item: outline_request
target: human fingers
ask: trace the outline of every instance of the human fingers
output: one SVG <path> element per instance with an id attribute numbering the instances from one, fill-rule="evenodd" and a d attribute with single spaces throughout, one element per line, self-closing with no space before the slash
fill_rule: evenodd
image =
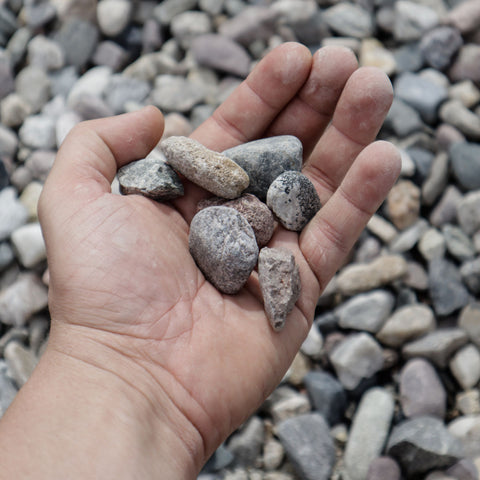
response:
<path id="1" fill-rule="evenodd" d="M 154 107 L 148 107 L 135 112 L 113 117 L 83 122 L 76 126 L 63 142 L 44 187 L 39 206 L 39 213 L 42 220 L 51 212 L 55 212 L 55 218 L 65 215 L 71 215 L 74 209 L 80 207 L 90 200 L 110 190 L 111 183 L 119 167 L 131 161 L 145 157 L 158 142 L 163 131 L 163 115 Z"/>
<path id="2" fill-rule="evenodd" d="M 323 204 L 327 201 L 340 184 L 355 159 L 363 149 L 375 139 L 393 100 L 393 92 L 391 84 L 387 76 L 377 68 L 365 67 L 359 69 L 352 74 L 348 80 L 337 104 L 330 124 L 314 149 L 304 168 L 304 172 L 314 182 Z"/>
<path id="3" fill-rule="evenodd" d="M 388 142 L 379 141 L 372 144 L 363 149 L 351 166 L 337 190 L 309 223 L 302 233 L 299 240 L 302 252 L 316 276 L 322 292 L 328 282 L 342 263 L 345 257 L 351 249 L 373 213 L 377 210 L 400 173 L 400 157 L 396 148 Z"/>
<path id="4" fill-rule="evenodd" d="M 307 158 L 330 121 L 335 110 L 337 102 L 348 79 L 358 66 L 354 53 L 348 48 L 332 46 L 319 49 L 313 56 L 312 68 L 307 80 L 297 94 L 274 121 L 268 130 L 265 136 L 272 136 L 286 134 L 295 135 L 301 140 L 304 148 L 304 156 Z"/>

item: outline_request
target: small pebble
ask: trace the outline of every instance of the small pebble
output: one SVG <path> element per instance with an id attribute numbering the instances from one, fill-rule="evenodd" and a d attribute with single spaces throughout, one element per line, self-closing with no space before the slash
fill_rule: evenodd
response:
<path id="1" fill-rule="evenodd" d="M 260 252 L 258 260 L 258 270 L 260 286 L 263 297 L 265 310 L 272 327 L 275 331 L 279 331 L 284 327 L 287 316 L 291 311 L 299 297 L 301 288 L 299 272 L 295 259 L 292 253 L 285 249 L 273 248 L 264 247 Z"/>
<path id="2" fill-rule="evenodd" d="M 191 222 L 189 238 L 189 249 L 197 264 L 207 279 L 221 292 L 229 294 L 235 294 L 242 288 L 256 264 L 258 257 L 258 248 L 253 230 L 243 216 L 234 209 L 220 206 L 207 208 L 197 213 Z"/>
<path id="3" fill-rule="evenodd" d="M 147 157 L 147 158 L 132 162 L 119 169 L 117 176 L 119 181 L 121 193 L 126 195 L 131 194 L 139 194 L 158 201 L 168 201 L 183 196 L 184 192 L 183 186 L 178 176 L 172 168 L 162 159 L 158 157 Z"/>
<path id="4" fill-rule="evenodd" d="M 224 155 L 208 149 L 195 140 L 184 137 L 178 137 L 174 136 L 162 141 L 161 148 L 165 155 L 170 166 L 190 180 L 213 194 L 223 198 L 232 199 L 237 198 L 248 187 L 249 181 L 247 173 L 234 162 Z"/>
<path id="5" fill-rule="evenodd" d="M 286 229 L 298 232 L 302 230 L 321 208 L 320 200 L 314 186 L 306 176 L 299 172 L 293 171 L 287 171 L 282 174 L 273 181 L 268 190 L 267 195 L 267 204 L 276 216 L 279 221 Z"/>

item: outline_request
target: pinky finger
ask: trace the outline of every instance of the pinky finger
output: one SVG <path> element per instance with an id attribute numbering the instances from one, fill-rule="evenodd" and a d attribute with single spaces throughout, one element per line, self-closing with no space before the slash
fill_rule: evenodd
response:
<path id="1" fill-rule="evenodd" d="M 303 231 L 300 238 L 300 248 L 317 278 L 322 291 L 340 266 L 360 235 L 372 215 L 379 207 L 398 177 L 400 170 L 400 155 L 394 146 L 387 142 L 379 141 L 367 146 L 358 156 L 344 178 L 340 186 Z"/>

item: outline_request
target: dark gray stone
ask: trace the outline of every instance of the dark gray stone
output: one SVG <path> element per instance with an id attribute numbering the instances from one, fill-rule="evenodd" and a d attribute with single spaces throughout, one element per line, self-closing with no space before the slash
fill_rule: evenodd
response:
<path id="1" fill-rule="evenodd" d="M 5 37 L 9 37 L 15 32 L 18 27 L 17 19 L 13 13 L 6 6 L 2 5 L 0 8 L 0 31 Z"/>
<path id="2" fill-rule="evenodd" d="M 289 458 L 301 480 L 329 480 L 335 459 L 335 449 L 332 438 L 330 434 L 328 426 L 322 416 L 316 413 L 302 415 L 288 419 L 280 423 L 276 429 L 277 434 L 281 441 Z"/>
<path id="3" fill-rule="evenodd" d="M 229 451 L 234 455 L 237 464 L 247 466 L 252 466 L 261 453 L 265 437 L 265 429 L 263 420 L 256 416 L 252 416 L 240 430 L 230 438 L 227 446 Z"/>
<path id="4" fill-rule="evenodd" d="M 269 248 L 265 247 L 259 252 L 258 265 L 258 273 L 260 286 L 263 297 L 265 311 L 273 329 L 278 332 L 283 328 L 287 317 L 293 308 L 300 295 L 301 287 L 298 265 L 296 264 L 294 255 L 288 250 L 279 248 Z"/>
<path id="5" fill-rule="evenodd" d="M 463 457 L 463 450 L 459 441 L 448 432 L 442 421 L 432 417 L 423 416 L 404 421 L 393 429 L 387 447 L 387 453 L 396 458 L 408 476 L 425 473 L 432 469 L 450 467 Z"/>
<path id="6" fill-rule="evenodd" d="M 399 387 L 400 399 L 400 403 L 404 414 L 407 418 L 427 415 L 436 417 L 442 419 L 445 417 L 447 396 L 446 391 L 437 373 L 431 364 L 427 361 L 423 359 L 417 358 L 409 361 L 403 368 L 400 373 Z"/>
<path id="7" fill-rule="evenodd" d="M 196 214 L 190 225 L 189 244 L 190 252 L 207 279 L 221 292 L 229 294 L 235 294 L 242 288 L 256 264 L 258 257 L 258 248 L 253 230 L 243 216 L 234 209 L 226 207 L 209 207 Z"/>
<path id="8" fill-rule="evenodd" d="M 462 282 L 459 271 L 453 263 L 443 258 L 436 258 L 430 262 L 428 271 L 429 279 L 429 289 L 431 298 L 435 312 L 439 315 L 448 315 L 468 304 L 470 297 L 468 291 Z"/>
<path id="9" fill-rule="evenodd" d="M 426 33 L 423 37 L 420 43 L 420 48 L 427 64 L 438 70 L 443 70 L 449 66 L 453 57 L 463 44 L 463 40 L 459 31 L 455 28 L 447 26 L 440 26 Z"/>
<path id="10" fill-rule="evenodd" d="M 183 196 L 184 192 L 183 186 L 178 176 L 172 168 L 161 158 L 145 158 L 126 165 L 120 169 L 117 174 L 120 186 L 120 190 L 122 194 L 139 194 L 158 201 L 166 201 Z"/>
<path id="11" fill-rule="evenodd" d="M 287 135 L 261 139 L 239 145 L 224 151 L 223 154 L 232 159 L 246 171 L 250 178 L 250 184 L 246 192 L 251 193 L 255 195 L 262 200 L 265 201 L 269 187 L 276 178 L 283 173 L 290 170 L 300 171 L 302 167 L 303 146 L 299 139 L 293 136 Z"/>
<path id="12" fill-rule="evenodd" d="M 450 149 L 450 154 L 452 169 L 455 176 L 461 187 L 467 190 L 473 190 L 480 189 L 480 144 L 464 142 L 460 142 L 452 145 Z"/>
<path id="13" fill-rule="evenodd" d="M 417 110 L 398 98 L 394 98 L 392 105 L 385 120 L 384 126 L 394 132 L 398 137 L 404 137 L 421 129 L 423 125 L 421 118 Z"/>
<path id="14" fill-rule="evenodd" d="M 343 420 L 347 404 L 347 395 L 341 383 L 329 373 L 320 371 L 309 371 L 303 380 L 305 386 L 313 409 L 320 413 L 331 426 L 338 424 Z"/>
<path id="15" fill-rule="evenodd" d="M 295 171 L 287 171 L 282 174 L 273 181 L 268 190 L 267 195 L 267 204 L 276 216 L 279 221 L 286 229 L 294 231 L 301 231 L 320 209 L 321 205 L 320 200 L 313 184 L 306 176 L 299 172 Z"/>

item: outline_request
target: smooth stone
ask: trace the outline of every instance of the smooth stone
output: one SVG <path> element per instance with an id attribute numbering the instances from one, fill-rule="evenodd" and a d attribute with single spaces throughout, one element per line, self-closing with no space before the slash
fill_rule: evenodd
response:
<path id="1" fill-rule="evenodd" d="M 451 356 L 460 348 L 468 342 L 468 337 L 466 333 L 459 328 L 444 328 L 430 332 L 418 339 L 404 345 L 402 352 L 403 356 L 407 359 L 415 357 L 424 357 L 431 361 L 438 367 L 443 368 L 447 366 Z"/>
<path id="2" fill-rule="evenodd" d="M 468 235 L 473 235 L 476 231 L 480 230 L 480 190 L 469 192 L 462 197 L 456 205 L 456 215 L 459 224 L 463 231 Z"/>
<path id="3" fill-rule="evenodd" d="M 9 242 L 0 242 L 0 272 L 1 272 L 9 266 L 14 259 L 14 253 L 11 246 Z"/>
<path id="4" fill-rule="evenodd" d="M 461 443 L 447 430 L 442 421 L 433 417 L 421 416 L 403 422 L 394 427 L 390 436 L 387 447 L 387 453 L 393 457 L 399 462 L 407 476 L 422 474 L 434 468 L 445 468 L 451 466 L 463 457 L 463 449 Z"/>
<path id="5" fill-rule="evenodd" d="M 33 149 L 41 149 L 45 150 L 54 149 L 56 146 L 56 139 L 55 120 L 52 118 L 42 114 L 34 115 L 26 118 L 19 130 L 19 137 L 21 142 L 26 146 Z"/>
<path id="6" fill-rule="evenodd" d="M 23 326 L 30 317 L 35 313 L 44 309 L 48 303 L 48 293 L 47 289 L 34 274 L 23 274 L 7 287 L 0 291 L 0 321 L 7 325 L 19 326 Z"/>
<path id="7" fill-rule="evenodd" d="M 479 473 L 474 463 L 471 459 L 462 459 L 444 472 L 456 480 L 478 480 Z"/>
<path id="8" fill-rule="evenodd" d="M 403 283 L 408 287 L 417 290 L 423 291 L 428 289 L 428 277 L 427 273 L 422 264 L 414 261 L 408 261 L 407 264 L 407 274 L 403 279 Z"/>
<path id="9" fill-rule="evenodd" d="M 298 265 L 296 264 L 294 255 L 288 250 L 279 248 L 269 248 L 265 247 L 260 250 L 258 258 L 258 273 L 260 286 L 263 298 L 265 311 L 272 327 L 275 331 L 279 331 L 284 327 L 287 316 L 292 310 L 300 295 L 301 287 Z"/>
<path id="10" fill-rule="evenodd" d="M 120 192 L 125 195 L 132 194 L 139 194 L 157 201 L 168 201 L 183 196 L 184 192 L 183 186 L 178 176 L 172 168 L 160 157 L 148 157 L 144 159 L 132 162 L 119 169 L 117 176 L 120 186 Z"/>
<path id="11" fill-rule="evenodd" d="M 405 137 L 410 134 L 418 131 L 422 128 L 423 124 L 421 117 L 417 110 L 400 99 L 395 97 L 384 123 L 385 127 L 393 131 L 398 137 Z"/>
<path id="12" fill-rule="evenodd" d="M 30 377 L 37 364 L 38 360 L 32 351 L 16 341 L 11 341 L 6 345 L 4 352 L 4 356 L 13 379 L 18 388 L 22 387 Z"/>
<path id="13" fill-rule="evenodd" d="M 391 242 L 389 246 L 389 250 L 394 253 L 403 253 L 411 250 L 417 243 L 423 235 L 428 229 L 428 222 L 422 218 L 421 218 L 412 225 L 399 233 L 395 239 Z"/>
<path id="14" fill-rule="evenodd" d="M 189 245 L 190 251 L 197 264 L 207 279 L 221 292 L 229 294 L 235 294 L 242 288 L 256 264 L 258 257 L 258 248 L 253 230 L 243 216 L 234 209 L 226 207 L 209 207 L 197 213 L 190 224 Z"/>
<path id="15" fill-rule="evenodd" d="M 113 71 L 118 71 L 123 68 L 129 59 L 129 54 L 123 47 L 114 42 L 109 40 L 106 40 L 99 43 L 92 57 L 92 63 L 97 66 L 105 66 L 109 68 Z"/>
<path id="16" fill-rule="evenodd" d="M 392 188 L 387 196 L 387 205 L 388 215 L 393 224 L 400 230 L 403 230 L 413 225 L 418 220 L 419 216 L 421 201 L 421 191 L 414 183 L 409 180 L 400 180 Z"/>
<path id="17" fill-rule="evenodd" d="M 98 66 L 90 69 L 76 81 L 69 91 L 67 98 L 67 105 L 70 106 L 74 104 L 79 98 L 86 96 L 94 96 L 100 98 L 103 96 L 111 79 L 112 73 L 111 68 L 103 66 Z"/>
<path id="18" fill-rule="evenodd" d="M 448 424 L 448 432 L 456 439 L 461 442 L 466 457 L 474 458 L 480 456 L 480 415 L 465 415 L 467 416 L 458 417 Z"/>
<path id="19" fill-rule="evenodd" d="M 31 174 L 34 180 L 37 180 L 43 183 L 46 179 L 53 165 L 55 158 L 55 151 L 49 150 L 36 150 L 29 156 L 25 163 L 25 165 Z"/>
<path id="20" fill-rule="evenodd" d="M 176 16 L 184 12 L 195 8 L 197 0 L 164 0 L 156 7 L 153 12 L 153 16 L 163 25 L 169 25 L 172 19 Z"/>
<path id="21" fill-rule="evenodd" d="M 446 243 L 444 235 L 443 236 L 441 232 L 434 228 L 429 228 L 422 236 L 418 244 L 418 249 L 421 254 L 425 260 L 430 261 L 439 258 L 443 258 L 446 252 Z"/>
<path id="22" fill-rule="evenodd" d="M 471 32 L 477 28 L 480 21 L 480 6 L 476 0 L 465 0 L 467 1 L 456 3 L 448 13 L 445 19 L 446 21 L 458 29 L 463 34 Z"/>
<path id="23" fill-rule="evenodd" d="M 381 456 L 376 458 L 371 462 L 367 473 L 366 480 L 401 480 L 401 472 L 400 468 L 397 463 L 393 458 L 385 456 Z"/>
<path id="24" fill-rule="evenodd" d="M 265 201 L 269 187 L 276 178 L 286 171 L 301 171 L 303 158 L 303 148 L 302 144 L 298 138 L 290 135 L 285 135 L 261 139 L 242 144 L 224 151 L 223 154 L 230 158 L 240 165 L 248 174 L 250 178 L 250 183 L 247 192 L 255 195 L 263 201 Z"/>
<path id="25" fill-rule="evenodd" d="M 462 105 L 468 108 L 472 108 L 476 106 L 480 100 L 480 91 L 471 80 L 465 80 L 454 84 L 450 86 L 449 91 L 449 96 L 451 99 L 460 101 Z"/>
<path id="26" fill-rule="evenodd" d="M 63 67 L 65 63 L 64 53 L 59 44 L 43 35 L 37 35 L 28 43 L 27 56 L 29 65 L 41 68 L 46 71 L 53 70 L 57 70 Z"/>
<path id="27" fill-rule="evenodd" d="M 63 22 L 54 39 L 60 44 L 65 54 L 66 64 L 74 66 L 81 70 L 91 58 L 97 46 L 99 37 L 99 32 L 96 26 L 91 22 L 77 18 L 72 18 Z"/>
<path id="28" fill-rule="evenodd" d="M 444 122 L 454 126 L 468 138 L 476 141 L 480 140 L 480 118 L 473 112 L 462 104 L 461 101 L 453 99 L 446 102 L 440 107 L 439 114 L 440 117 Z M 470 189 L 477 188 L 479 187 L 473 187 Z"/>
<path id="29" fill-rule="evenodd" d="M 376 335 L 376 338 L 383 344 L 391 347 L 398 348 L 406 342 L 419 337 L 435 329 L 436 324 L 433 312 L 429 306 L 422 304 L 417 304 L 413 305 L 406 305 L 396 310 L 386 321 Z"/>
<path id="30" fill-rule="evenodd" d="M 383 365 L 383 360 L 382 349 L 371 335 L 364 332 L 350 335 L 340 342 L 329 355 L 330 360 L 334 368 L 338 378 L 344 387 L 349 390 L 355 389 L 363 379 L 367 379 L 371 377 L 381 369 Z"/>
<path id="31" fill-rule="evenodd" d="M 426 79 L 415 73 L 407 72 L 397 77 L 394 83 L 395 91 L 397 97 L 416 109 L 423 119 L 425 121 L 430 124 L 434 123 L 437 119 L 437 110 L 441 103 L 447 98 L 448 94 L 447 89 L 434 83 L 430 80 Z"/>
<path id="32" fill-rule="evenodd" d="M 172 136 L 189 136 L 193 130 L 191 122 L 184 115 L 174 112 L 165 115 L 164 119 L 165 123 L 164 130 L 162 137 L 162 140 Z"/>
<path id="33" fill-rule="evenodd" d="M 457 219 L 457 210 L 463 198 L 461 193 L 456 186 L 450 184 L 446 187 L 445 191 L 438 201 L 435 207 L 433 208 L 429 218 L 431 224 L 436 227 L 439 227 L 447 223 L 456 223 Z"/>
<path id="34" fill-rule="evenodd" d="M 6 48 L 6 52 L 9 54 L 12 66 L 17 66 L 24 57 L 27 49 L 28 44 L 32 37 L 32 33 L 30 29 L 26 27 L 22 27 L 17 29 L 8 42 Z M 13 76 L 11 80 L 13 81 Z"/>
<path id="35" fill-rule="evenodd" d="M 279 221 L 286 229 L 297 232 L 301 231 L 320 209 L 321 205 L 319 197 L 312 182 L 306 176 L 299 172 L 295 171 L 286 171 L 274 180 L 268 189 L 266 202 L 268 206 L 273 212 Z"/>
<path id="36" fill-rule="evenodd" d="M 333 376 L 330 373 L 321 371 L 310 371 L 305 376 L 303 380 L 313 410 L 321 414 L 330 426 L 338 424 L 343 420 L 345 412 L 347 408 L 347 395 L 341 383 Z"/>
<path id="37" fill-rule="evenodd" d="M 11 236 L 11 241 L 16 253 L 17 258 L 24 267 L 28 268 L 32 268 L 40 262 L 46 259 L 46 249 L 41 228 L 39 223 L 30 223 L 20 227 L 13 232 Z"/>
<path id="38" fill-rule="evenodd" d="M 449 366 L 450 370 L 457 381 L 464 390 L 467 390 L 477 385 L 480 380 L 480 351 L 474 344 L 468 344 L 457 351 L 450 361 Z"/>
<path id="39" fill-rule="evenodd" d="M 227 447 L 230 452 L 234 455 L 237 464 L 247 466 L 253 465 L 256 459 L 260 456 L 265 437 L 265 431 L 264 422 L 258 416 L 252 416 L 241 429 L 232 436 L 229 441 Z"/>
<path id="40" fill-rule="evenodd" d="M 370 219 L 367 225 L 367 229 L 372 233 L 383 241 L 383 243 L 387 244 L 394 240 L 398 233 L 395 227 L 383 217 L 378 214 L 374 214 Z"/>
<path id="41" fill-rule="evenodd" d="M 476 302 L 472 302 L 463 309 L 462 310 L 459 316 L 458 323 L 460 328 L 462 328 L 468 335 L 471 341 L 479 347 L 480 347 L 480 303 Z"/>
<path id="42" fill-rule="evenodd" d="M 162 75 L 157 77 L 154 88 L 151 93 L 150 98 L 152 103 L 163 111 L 169 112 L 176 111 L 182 113 L 188 112 L 196 105 L 202 102 L 205 96 L 204 89 L 199 87 L 199 84 L 193 82 L 179 75 Z"/>
<path id="43" fill-rule="evenodd" d="M 209 15 L 204 12 L 192 10 L 190 11 L 182 12 L 173 18 L 170 24 L 170 30 L 173 36 L 182 48 L 187 49 L 194 44 L 197 38 L 201 35 L 210 33 L 212 30 L 212 23 Z"/>
<path id="44" fill-rule="evenodd" d="M 49 3 L 40 3 L 36 5 L 27 5 L 22 9 L 21 14 L 22 20 L 33 30 L 40 29 L 56 18 L 57 12 L 55 6 Z"/>
<path id="45" fill-rule="evenodd" d="M 211 198 L 200 201 L 197 207 L 197 211 L 210 206 L 223 206 L 235 209 L 244 216 L 254 231 L 258 246 L 260 248 L 266 245 L 273 235 L 275 224 L 273 216 L 269 208 L 255 196 L 247 193 L 233 200 L 228 200 L 218 197 Z"/>
<path id="46" fill-rule="evenodd" d="M 443 226 L 442 231 L 443 237 L 444 235 L 447 250 L 452 256 L 460 262 L 473 259 L 475 255 L 475 249 L 472 241 L 460 228 L 454 225 L 448 224 Z"/>
<path id="47" fill-rule="evenodd" d="M 363 330 L 372 333 L 378 332 L 392 311 L 395 301 L 394 296 L 389 292 L 385 290 L 377 290 L 370 292 L 355 296 L 340 305 L 335 309 L 335 313 L 338 319 L 338 324 L 341 328 L 346 329 Z"/>
<path id="48" fill-rule="evenodd" d="M 448 184 L 449 176 L 449 155 L 445 152 L 439 152 L 434 159 L 430 170 L 421 187 L 422 204 L 428 206 L 432 206 L 444 191 Z"/>
<path id="49" fill-rule="evenodd" d="M 13 93 L 3 98 L 0 104 L 0 114 L 3 125 L 7 127 L 19 127 L 32 112 L 32 110 L 28 102 L 19 95 L 15 93 Z"/>
<path id="50" fill-rule="evenodd" d="M 383 388 L 376 387 L 369 390 L 363 395 L 353 418 L 347 443 L 344 455 L 344 462 L 346 470 L 346 477 L 350 480 L 363 480 L 366 478 L 371 462 L 381 454 L 388 436 L 394 411 L 394 400 L 392 394 Z"/>
<path id="51" fill-rule="evenodd" d="M 141 105 L 150 92 L 150 85 L 146 82 L 136 79 L 127 77 L 119 74 L 114 74 L 110 79 L 106 87 L 105 94 L 105 101 L 116 114 L 127 112 L 126 105 L 130 102 L 135 102 Z"/>
<path id="52" fill-rule="evenodd" d="M 420 44 L 420 49 L 425 60 L 428 65 L 438 70 L 443 70 L 449 66 L 453 57 L 463 44 L 463 40 L 459 31 L 455 28 L 447 26 L 439 26 L 427 32 L 422 38 Z"/>
<path id="53" fill-rule="evenodd" d="M 24 224 L 25 224 L 28 219 L 28 212 L 27 210 L 18 199 L 16 191 L 13 187 L 6 187 L 0 191 L 0 241 L 9 238 L 12 232 Z"/>
<path id="54" fill-rule="evenodd" d="M 47 74 L 41 68 L 34 66 L 27 66 L 19 72 L 15 80 L 16 93 L 26 101 L 30 106 L 33 113 L 37 113 L 47 103 L 51 96 L 51 82 Z"/>
<path id="55" fill-rule="evenodd" d="M 0 363 L 0 418 L 1 418 L 16 396 L 17 393 L 17 389 L 12 382 L 8 375 L 7 370 L 8 368 L 6 363 L 3 359 Z"/>
<path id="56" fill-rule="evenodd" d="M 458 270 L 454 264 L 448 260 L 441 258 L 436 258 L 431 261 L 428 268 L 430 297 L 436 314 L 441 315 L 448 315 L 467 305 L 470 300 L 470 296 L 465 286 L 462 282 L 460 274 Z"/>
<path id="57" fill-rule="evenodd" d="M 403 414 L 408 418 L 428 415 L 444 419 L 446 413 L 447 401 L 447 393 L 436 371 L 433 367 L 430 362 L 420 358 L 416 358 L 407 362 L 400 372 L 399 386 L 400 402 Z"/>
<path id="58" fill-rule="evenodd" d="M 115 114 L 114 110 L 101 98 L 90 94 L 85 94 L 69 102 L 69 106 L 73 111 L 67 111 L 60 117 L 64 119 L 66 115 L 73 113 L 79 116 L 81 120 L 89 120 L 108 117 Z"/>
<path id="59" fill-rule="evenodd" d="M 480 389 L 470 389 L 472 390 L 463 391 L 456 394 L 455 403 L 455 407 L 458 411 L 464 415 L 480 414 Z"/>
<path id="60" fill-rule="evenodd" d="M 275 32 L 276 22 L 279 16 L 279 12 L 274 9 L 259 5 L 255 5 L 246 8 L 237 15 L 224 21 L 219 28 L 219 33 L 243 45 L 248 46 L 257 40 L 268 40 Z"/>
<path id="61" fill-rule="evenodd" d="M 106 37 L 114 37 L 122 33 L 129 23 L 132 11 L 132 3 L 127 0 L 102 0 L 98 2 L 97 9 L 97 19 L 100 30 Z"/>
<path id="62" fill-rule="evenodd" d="M 454 143 L 450 149 L 451 165 L 455 176 L 461 187 L 467 190 L 476 190 L 480 189 L 480 144 L 464 142 Z"/>
<path id="63" fill-rule="evenodd" d="M 191 48 L 193 56 L 199 65 L 243 78 L 249 74 L 251 67 L 251 58 L 247 51 L 238 43 L 226 36 L 215 34 L 207 34 L 196 37 Z"/>
<path id="64" fill-rule="evenodd" d="M 375 38 L 364 38 L 361 43 L 361 47 L 359 57 L 360 66 L 365 66 L 379 68 L 385 73 L 390 76 L 394 74 L 396 70 L 396 64 L 394 56 L 392 52 L 384 47 L 382 43 Z"/>
<path id="65" fill-rule="evenodd" d="M 263 446 L 263 450 L 262 463 L 264 468 L 268 473 L 268 471 L 277 470 L 281 465 L 284 459 L 285 451 L 281 443 L 273 438 L 268 438 Z"/>
<path id="66" fill-rule="evenodd" d="M 247 188 L 249 181 L 247 173 L 233 161 L 226 156 L 208 149 L 198 142 L 190 138 L 174 136 L 162 141 L 160 146 L 167 159 L 167 163 L 188 179 L 217 196 L 230 199 L 237 198 Z"/>
<path id="67" fill-rule="evenodd" d="M 383 255 L 369 263 L 363 264 L 351 264 L 344 267 L 337 276 L 336 281 L 337 289 L 342 295 L 350 296 L 375 289 L 389 284 L 404 277 L 407 272 L 407 263 L 403 257 L 398 255 Z"/>
<path id="68" fill-rule="evenodd" d="M 480 80 L 480 45 L 470 43 L 465 45 L 459 50 L 451 67 L 449 70 L 449 76 L 452 82 L 456 82 L 466 80 L 470 80 L 478 84 Z"/>
<path id="69" fill-rule="evenodd" d="M 300 348 L 301 353 L 312 359 L 317 360 L 322 357 L 323 349 L 323 337 L 317 325 L 313 323 L 306 338 L 303 342 Z"/>
<path id="70" fill-rule="evenodd" d="M 284 448 L 289 459 L 299 476 L 303 480 L 329 480 L 335 460 L 335 449 L 332 438 L 329 431 L 328 426 L 322 416 L 316 413 L 310 413 L 286 420 L 277 425 L 276 432 Z"/>
<path id="71" fill-rule="evenodd" d="M 439 21 L 439 15 L 429 6 L 409 1 L 402 0 L 395 3 L 394 10 L 395 15 L 393 28 L 394 38 L 400 43 L 412 42 L 421 38 L 423 34 L 435 27 Z"/>
<path id="72" fill-rule="evenodd" d="M 323 13 L 324 19 L 328 26 L 339 35 L 344 36 L 358 38 L 364 38 L 371 37 L 374 31 L 374 21 L 371 13 L 359 5 L 346 3 L 339 3 L 326 9 Z"/>
<path id="73" fill-rule="evenodd" d="M 305 414 L 310 412 L 311 408 L 309 400 L 305 394 L 292 390 L 285 395 L 283 394 L 273 402 L 270 409 L 270 413 L 275 424 L 282 422 L 290 418 L 294 418 L 300 415 Z"/>

